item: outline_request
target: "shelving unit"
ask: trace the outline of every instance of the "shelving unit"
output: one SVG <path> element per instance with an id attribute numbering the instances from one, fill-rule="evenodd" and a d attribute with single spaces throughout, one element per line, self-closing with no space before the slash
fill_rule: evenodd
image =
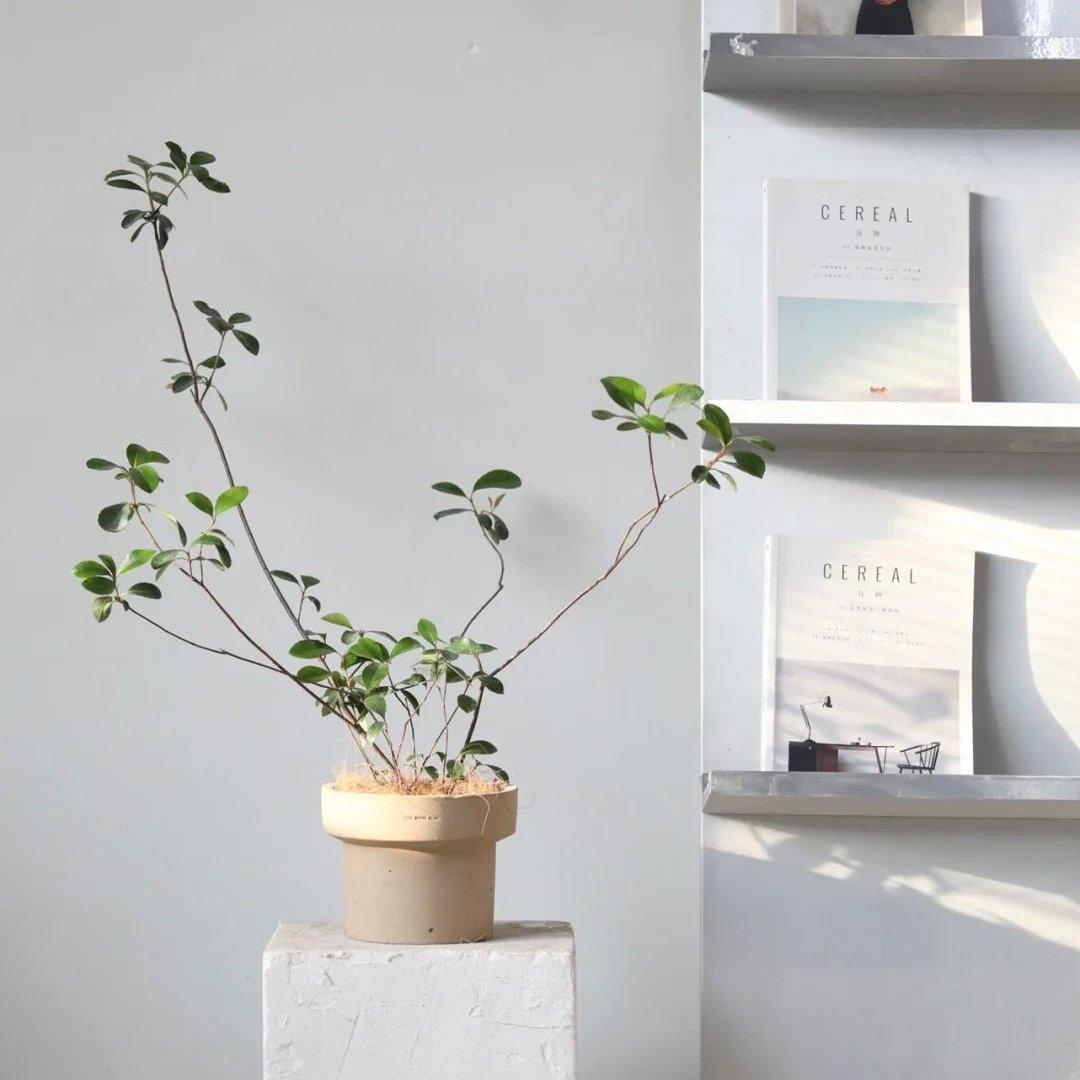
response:
<path id="1" fill-rule="evenodd" d="M 720 94 L 783 91 L 849 91 L 919 93 L 1080 94 L 1080 37 L 1044 37 L 820 36 L 789 34 L 714 33 L 705 63 L 704 90 Z"/>
<path id="2" fill-rule="evenodd" d="M 736 816 L 792 816 L 910 817 L 1080 820 L 1080 777 L 973 775 L 907 775 L 795 773 L 716 771 L 703 774 L 703 813 Z"/>
<path id="3" fill-rule="evenodd" d="M 770 401 L 717 401 L 740 430 L 773 439 L 782 453 L 787 448 L 856 451 L 866 450 L 1041 453 L 1080 453 L 1080 404 L 1005 403 L 993 402 L 949 403 Z"/>

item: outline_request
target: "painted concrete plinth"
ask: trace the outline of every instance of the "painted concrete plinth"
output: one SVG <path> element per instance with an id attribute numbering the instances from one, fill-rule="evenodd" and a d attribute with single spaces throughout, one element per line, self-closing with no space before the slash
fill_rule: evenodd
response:
<path id="1" fill-rule="evenodd" d="M 264 1080 L 572 1080 L 575 1074 L 576 1005 L 574 940 L 570 924 L 557 922 L 497 922 L 492 940 L 476 944 L 401 946 L 362 943 L 345 937 L 342 927 L 328 923 L 281 924 L 263 953 Z"/>

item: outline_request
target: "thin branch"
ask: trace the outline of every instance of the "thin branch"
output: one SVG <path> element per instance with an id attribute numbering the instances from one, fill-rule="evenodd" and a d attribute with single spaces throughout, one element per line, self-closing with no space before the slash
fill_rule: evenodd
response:
<path id="1" fill-rule="evenodd" d="M 647 432 L 647 438 L 648 456 L 651 478 L 657 506 L 661 504 L 662 500 L 657 477 L 654 455 L 653 440 L 653 435 Z"/>
<path id="2" fill-rule="evenodd" d="M 582 600 L 607 580 L 639 543 L 662 509 L 695 483 L 691 480 L 669 494 L 663 495 L 658 493 L 655 505 L 634 519 L 627 528 L 611 562 L 601 574 L 559 609 L 545 625 L 490 674 L 497 675 L 534 645 Z M 726 455 L 728 447 L 724 447 L 705 464 L 710 469 Z"/>
<path id="3" fill-rule="evenodd" d="M 272 574 L 257 542 L 245 511 L 242 505 L 236 508 L 251 547 L 262 570 L 275 595 L 291 621 L 302 636 L 307 637 L 307 633 Z M 178 330 L 183 351 L 193 378 L 197 380 L 197 372 L 182 320 L 178 308 L 165 262 L 155 221 L 154 243 L 160 270 L 168 299 Z M 230 486 L 237 485 L 221 439 L 211 418 L 197 392 L 198 384 L 195 380 L 191 389 L 193 402 L 208 428 Z"/>
<path id="4" fill-rule="evenodd" d="M 504 558 L 498 546 L 480 522 L 480 517 L 472 497 L 469 499 L 479 528 L 485 540 L 494 553 L 499 563 L 499 573 L 496 587 L 493 592 L 481 605 L 462 628 L 460 636 L 465 637 L 471 627 L 482 613 L 487 609 L 498 596 L 504 588 L 504 579 L 506 567 Z"/>
<path id="5" fill-rule="evenodd" d="M 223 648 L 211 646 L 197 642 L 167 628 L 142 612 L 136 609 L 129 602 L 126 610 L 173 638 L 197 649 L 227 657 L 279 674 L 281 673 L 278 668 L 258 660 L 235 653 Z"/>

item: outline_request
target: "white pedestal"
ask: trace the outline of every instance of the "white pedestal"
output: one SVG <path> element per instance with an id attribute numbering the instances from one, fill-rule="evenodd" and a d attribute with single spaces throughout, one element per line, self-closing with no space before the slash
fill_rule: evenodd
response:
<path id="1" fill-rule="evenodd" d="M 264 1029 L 264 1080 L 573 1080 L 575 1073 L 576 1006 L 574 942 L 570 924 L 554 922 L 496 923 L 493 940 L 477 944 L 401 946 L 363 943 L 347 938 L 339 926 L 321 923 L 280 925 L 265 949 L 263 967 Z"/>

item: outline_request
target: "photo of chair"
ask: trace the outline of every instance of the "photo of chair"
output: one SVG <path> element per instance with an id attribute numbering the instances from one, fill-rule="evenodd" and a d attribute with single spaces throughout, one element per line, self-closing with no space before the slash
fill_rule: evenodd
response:
<path id="1" fill-rule="evenodd" d="M 906 771 L 914 773 L 933 773 L 936 767 L 941 742 L 931 742 L 933 743 L 920 744 L 900 750 L 903 761 L 897 764 L 898 771 L 902 773 Z"/>

